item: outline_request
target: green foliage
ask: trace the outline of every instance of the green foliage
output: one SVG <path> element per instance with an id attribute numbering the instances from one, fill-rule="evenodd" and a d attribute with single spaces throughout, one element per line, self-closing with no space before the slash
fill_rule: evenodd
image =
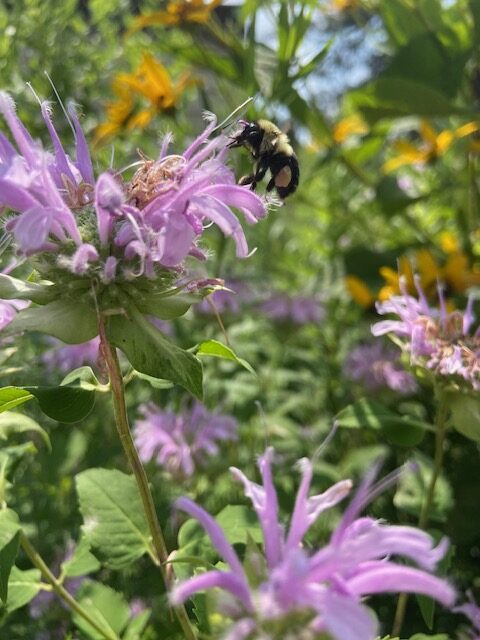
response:
<path id="1" fill-rule="evenodd" d="M 21 529 L 17 514 L 9 509 L 5 509 L 0 512 L 0 599 L 4 605 L 8 603 L 8 591 L 10 575 L 18 552 L 20 533 Z"/>
<path id="2" fill-rule="evenodd" d="M 149 531 L 138 489 L 133 477 L 116 470 L 98 469 L 90 469 L 75 476 L 80 509 L 84 521 L 83 528 L 83 536 L 85 541 L 104 564 L 114 569 L 124 568 L 146 553 L 151 553 L 151 543 L 149 537 Z"/>
<path id="3" fill-rule="evenodd" d="M 116 637 L 123 631 L 127 624 L 129 617 L 129 609 L 128 604 L 121 594 L 107 586 L 98 582 L 87 580 L 82 584 L 77 595 L 79 603 L 87 609 L 91 618 L 105 629 L 112 633 L 112 637 Z M 83 618 L 80 615 L 74 614 L 73 619 L 74 624 L 84 633 L 86 637 L 95 640 L 102 640 L 102 635 L 97 631 Z"/>
<path id="4" fill-rule="evenodd" d="M 232 349 L 216 340 L 208 340 L 199 344 L 196 353 L 197 356 L 209 356 L 223 359 L 233 361 L 239 364 L 251 373 L 255 375 L 255 371 L 247 361 L 238 357 Z"/>
<path id="5" fill-rule="evenodd" d="M 40 576 L 40 571 L 36 569 L 21 570 L 13 566 L 10 573 L 8 584 L 8 598 L 4 609 L 0 613 L 4 614 L 8 614 L 22 607 L 30 602 L 41 589 Z"/>
<path id="6" fill-rule="evenodd" d="M 120 349 L 125 353 L 133 367 L 142 373 L 157 378 L 167 379 L 182 386 L 198 398 L 202 398 L 202 368 L 199 360 L 191 354 L 175 345 L 142 315 L 130 308 L 130 317 L 116 316 L 109 318 L 107 326 L 107 335 L 112 344 Z"/>
<path id="7" fill-rule="evenodd" d="M 346 407 L 339 412 L 336 417 L 337 424 L 341 427 L 352 429 L 359 429 L 366 428 L 382 431 L 388 441 L 396 445 L 409 447 L 418 445 L 424 438 L 426 429 L 430 431 L 433 427 L 427 423 L 406 415 L 401 416 L 376 402 L 366 398 L 362 398 L 353 404 Z"/>
<path id="8" fill-rule="evenodd" d="M 480 10 L 478 0 L 361 0 L 341 10 L 334 2 L 250 0 L 217 8 L 206 23 L 157 24 L 129 32 L 138 15 L 165 10 L 167 2 L 21 0 L 0 6 L 0 75 L 29 131 L 51 148 L 34 93 L 24 89 L 27 80 L 41 99 L 57 100 L 43 71 L 48 71 L 62 100 L 77 102 L 88 141 L 108 118 L 107 105 L 117 98 L 112 85 L 134 71 L 146 51 L 167 67 L 174 83 L 187 71 L 197 82 L 168 110 L 129 89 L 137 108 L 150 106 L 156 114 L 145 128 L 119 125 L 111 144 L 91 146 L 95 175 L 112 168 L 126 185 L 133 175 L 138 148 L 146 159 L 159 158 L 159 136 L 173 130 L 172 154 L 186 148 L 202 128 L 201 110 L 212 110 L 222 121 L 250 96 L 255 97 L 222 133 L 232 135 L 236 118 L 269 118 L 287 133 L 300 163 L 299 190 L 247 232 L 249 245 L 258 249 L 247 261 L 236 260 L 231 241 L 210 229 L 201 240 L 208 259 L 178 274 L 182 281 L 214 278 L 249 285 L 247 296 L 237 295 L 239 310 L 218 308 L 223 326 L 198 307 L 196 294 L 125 284 L 125 303 L 109 285 L 97 302 L 107 313 L 107 338 L 125 355 L 120 358 L 133 434 L 140 405 L 152 402 L 178 416 L 194 397 L 239 421 L 238 440 L 221 442 L 215 456 L 193 454 L 195 471 L 179 480 L 154 452 L 146 468 L 171 556 L 167 569 L 181 579 L 222 564 L 207 535 L 195 520 L 172 516 L 173 499 L 187 493 L 213 514 L 242 559 L 248 550 L 262 553 L 262 530 L 241 488 L 231 481 L 227 468 L 234 464 L 254 479 L 256 457 L 270 444 L 278 451 L 279 509 L 287 525 L 299 479 L 290 469 L 303 455 L 314 459 L 313 493 L 320 493 L 331 483 L 351 476 L 355 485 L 379 456 L 383 456 L 385 474 L 409 460 L 414 468 L 402 475 L 393 501 L 387 492 L 368 507 L 373 516 L 403 525 L 417 522 L 431 478 L 437 396 L 432 393 L 432 378 L 418 371 L 420 388 L 406 397 L 386 386 L 371 391 L 368 380 L 352 379 L 346 362 L 357 344 L 371 341 L 371 323 L 378 321 L 373 300 L 385 285 L 398 292 L 394 274 L 400 258 L 412 261 L 413 270 L 421 271 L 417 253 L 425 250 L 438 269 L 422 280 L 432 305 L 437 306 L 436 280 L 445 281 L 449 308 L 465 309 L 467 293 L 480 284 L 480 196 L 478 131 L 480 107 Z M 2 329 L 0 411 L 0 637 L 11 638 L 55 637 L 93 639 L 102 637 L 82 618 L 53 599 L 37 620 L 26 605 L 43 589 L 39 572 L 19 549 L 20 530 L 35 538 L 39 552 L 76 600 L 113 635 L 126 640 L 176 640 L 181 634 L 170 614 L 158 569 L 150 561 L 154 551 L 134 478 L 117 470 L 126 468 L 107 396 L 109 387 L 103 359 L 51 371 L 42 358 L 53 347 L 39 333 L 76 345 L 98 335 L 98 317 L 89 282 L 76 291 L 66 282 L 51 285 L 11 250 L 2 229 L 0 299 L 33 302 Z M 448 390 L 448 416 L 443 468 L 436 485 L 429 520 L 450 537 L 452 551 L 438 572 L 453 576 L 459 592 L 476 583 L 479 418 L 478 399 L 459 379 Z M 444 640 L 458 636 L 459 616 L 412 595 L 401 638 Z M 204 637 L 217 638 L 229 626 L 211 593 L 201 593 L 187 603 L 188 614 Z M 293 316 L 279 319 L 264 310 L 263 304 L 275 295 L 321 301 L 323 319 L 300 324 Z M 310 531 L 304 551 L 312 553 L 327 541 L 339 514 L 334 511 Z M 354 304 L 344 285 L 345 274 L 358 276 L 373 293 L 365 309 Z M 383 631 L 390 629 L 395 613 L 394 597 L 374 599 Z M 72 158 L 74 138 L 58 104 L 53 104 L 55 125 Z M 238 178 L 252 170 L 248 152 L 232 150 L 227 160 Z M 341 133 L 350 116 L 364 118 L 354 131 Z M 336 421 L 340 428 L 320 455 L 316 454 Z M 253 584 L 263 572 L 246 561 L 245 570 Z M 129 609 L 139 597 L 148 607 L 135 616 Z M 444 231 L 453 236 L 457 248 L 444 249 Z M 152 324 L 150 316 L 170 322 L 165 332 Z M 78 540 L 72 553 L 64 555 L 68 540 Z M 76 579 L 89 577 L 76 592 Z M 10 276 L 11 258 L 20 262 Z M 470 122 L 471 133 L 457 133 Z"/>

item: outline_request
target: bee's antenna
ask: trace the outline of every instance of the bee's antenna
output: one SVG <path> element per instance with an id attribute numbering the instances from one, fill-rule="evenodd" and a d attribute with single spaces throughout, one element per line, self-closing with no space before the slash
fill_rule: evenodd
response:
<path id="1" fill-rule="evenodd" d="M 222 130 L 226 128 L 237 115 L 245 110 L 247 106 L 255 100 L 257 96 L 251 96 L 240 105 L 232 112 L 218 125 L 212 130 L 212 133 L 218 130 Z"/>

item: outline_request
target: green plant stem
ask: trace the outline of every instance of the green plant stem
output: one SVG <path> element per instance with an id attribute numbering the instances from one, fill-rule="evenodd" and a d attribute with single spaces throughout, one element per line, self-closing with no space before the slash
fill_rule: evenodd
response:
<path id="1" fill-rule="evenodd" d="M 105 629 L 94 619 L 90 616 L 89 612 L 78 603 L 64 587 L 51 571 L 42 558 L 23 532 L 20 534 L 20 542 L 23 549 L 35 567 L 39 569 L 42 575 L 43 579 L 51 585 L 54 592 L 76 613 L 81 617 L 106 640 L 119 640 L 117 635 L 109 629 Z"/>
<path id="2" fill-rule="evenodd" d="M 439 406 L 436 417 L 434 464 L 425 499 L 423 503 L 418 522 L 419 529 L 425 529 L 428 524 L 431 509 L 434 501 L 435 489 L 437 482 L 442 470 L 444 458 L 444 449 L 446 430 L 446 420 L 448 412 L 448 408 L 445 397 L 441 397 Z M 398 599 L 392 630 L 392 637 L 399 637 L 404 621 L 409 597 L 407 593 L 401 593 Z"/>
<path id="3" fill-rule="evenodd" d="M 167 575 L 165 567 L 168 560 L 168 552 L 162 530 L 158 520 L 153 499 L 144 467 L 141 462 L 131 434 L 126 407 L 123 379 L 116 350 L 110 343 L 106 335 L 103 317 L 100 314 L 99 325 L 99 332 L 102 350 L 102 354 L 106 364 L 109 376 L 114 408 L 115 422 L 120 440 L 139 490 L 149 528 L 155 555 L 154 561 L 161 571 L 164 582 L 168 590 L 170 580 Z M 174 609 L 185 636 L 189 640 L 195 640 L 195 635 L 184 607 L 182 604 Z"/>

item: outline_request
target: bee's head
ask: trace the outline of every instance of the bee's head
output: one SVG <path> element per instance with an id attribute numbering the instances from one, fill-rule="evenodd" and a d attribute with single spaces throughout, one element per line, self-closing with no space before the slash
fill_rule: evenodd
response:
<path id="1" fill-rule="evenodd" d="M 241 146 L 245 146 L 251 150 L 259 149 L 263 136 L 263 131 L 259 126 L 257 122 L 250 122 L 242 120 L 240 123 L 243 128 L 239 133 L 232 137 L 232 141 L 228 145 L 229 148 L 233 148 Z"/>

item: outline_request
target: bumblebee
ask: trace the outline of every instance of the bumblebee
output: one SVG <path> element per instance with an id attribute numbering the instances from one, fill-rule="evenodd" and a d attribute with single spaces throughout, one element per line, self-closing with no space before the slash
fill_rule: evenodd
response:
<path id="1" fill-rule="evenodd" d="M 251 185 L 251 189 L 255 190 L 257 183 L 263 179 L 269 168 L 272 176 L 266 187 L 267 192 L 276 187 L 278 195 L 283 199 L 295 191 L 299 181 L 299 167 L 297 158 L 286 134 L 281 131 L 275 124 L 267 120 L 261 119 L 252 122 L 240 121 L 244 129 L 232 138 L 232 142 L 227 146 L 231 148 L 243 146 L 249 150 L 251 155 L 256 162 L 254 174 L 242 177 L 238 184 Z"/>

